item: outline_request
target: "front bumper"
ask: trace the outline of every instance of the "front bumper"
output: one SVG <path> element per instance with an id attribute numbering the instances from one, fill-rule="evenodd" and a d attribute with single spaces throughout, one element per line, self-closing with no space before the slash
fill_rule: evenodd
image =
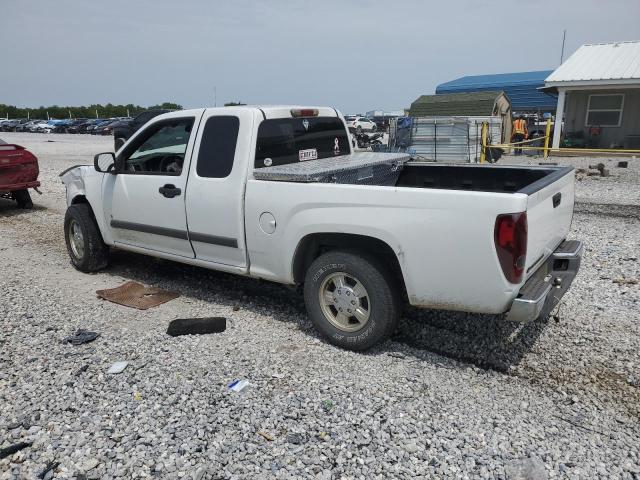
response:
<path id="1" fill-rule="evenodd" d="M 559 302 L 562 297 L 568 290 L 580 267 L 583 245 L 581 241 L 571 240 L 562 243 L 523 285 L 506 316 L 506 320 L 517 322 L 529 322 L 541 317 L 546 317 Z"/>

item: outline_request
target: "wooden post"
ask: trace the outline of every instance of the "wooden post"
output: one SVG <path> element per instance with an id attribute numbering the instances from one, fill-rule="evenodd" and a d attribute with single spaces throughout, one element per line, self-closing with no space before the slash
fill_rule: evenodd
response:
<path id="1" fill-rule="evenodd" d="M 481 146 L 480 163 L 485 163 L 486 161 L 487 136 L 487 129 L 488 125 L 487 121 L 482 123 L 481 132 Z"/>
<path id="2" fill-rule="evenodd" d="M 547 119 L 545 135 L 544 148 L 544 159 L 548 158 L 549 152 L 550 130 L 551 132 L 551 118 Z"/>

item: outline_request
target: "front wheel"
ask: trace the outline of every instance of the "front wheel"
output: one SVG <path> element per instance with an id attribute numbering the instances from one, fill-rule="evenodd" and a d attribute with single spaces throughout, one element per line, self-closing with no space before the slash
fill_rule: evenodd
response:
<path id="1" fill-rule="evenodd" d="M 107 245 L 104 242 L 90 207 L 88 204 L 76 204 L 68 207 L 65 217 L 64 225 L 65 239 L 68 252 L 73 266 L 77 269 L 84 272 L 93 272 L 101 269 L 107 266 L 109 250 Z"/>
<path id="2" fill-rule="evenodd" d="M 18 204 L 18 208 L 30 209 L 33 208 L 33 202 L 31 199 L 31 195 L 29 195 L 29 190 L 26 189 L 22 190 L 16 190 L 13 194 L 13 198 L 16 202 Z"/>
<path id="3" fill-rule="evenodd" d="M 33 209 L 33 203 L 29 192 L 26 188 L 22 190 L 14 191 L 13 193 L 13 197 L 17 203 L 18 207 L 22 209 Z"/>
<path id="4" fill-rule="evenodd" d="M 315 260 L 306 273 L 304 292 L 305 303 L 310 318 L 319 332 L 331 343 L 340 347 L 352 350 L 362 350 L 372 347 L 385 339 L 395 330 L 400 314 L 400 297 L 396 288 L 390 283 L 391 275 L 384 266 L 372 256 L 353 252 L 334 251 L 324 254 Z"/>

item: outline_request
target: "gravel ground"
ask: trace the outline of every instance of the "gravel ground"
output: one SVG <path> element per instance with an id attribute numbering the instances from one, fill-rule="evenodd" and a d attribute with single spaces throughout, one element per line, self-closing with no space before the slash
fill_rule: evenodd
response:
<path id="1" fill-rule="evenodd" d="M 3 134 L 1 138 L 28 146 L 40 159 L 43 196 L 34 195 L 34 211 L 17 211 L 11 202 L 0 200 L 0 319 L 0 448 L 25 440 L 34 444 L 0 460 L 0 478 L 175 478 L 198 479 L 221 478 L 510 478 L 640 479 L 640 367 L 639 286 L 639 268 L 638 168 L 612 170 L 612 177 L 578 182 L 578 198 L 600 207 L 574 215 L 572 236 L 587 243 L 582 269 L 555 320 L 523 326 L 512 326 L 490 316 L 408 309 L 393 340 L 365 354 L 339 350 L 319 340 L 306 317 L 301 296 L 285 287 L 122 252 L 115 252 L 109 269 L 94 275 L 81 274 L 70 266 L 63 240 L 64 189 L 56 174 L 111 147 L 111 139 L 87 136 Z M 156 308 L 141 312 L 96 299 L 95 290 L 117 286 L 127 279 L 180 291 L 183 296 Z M 201 336 L 169 337 L 165 333 L 168 322 L 174 318 L 216 315 L 230 319 L 226 333 Z M 75 347 L 60 341 L 80 327 L 102 333 L 93 343 Z M 227 383 L 244 377 L 251 385 L 238 394 L 227 390 Z M 113 361 L 128 360 L 129 366 L 117 376 L 106 373 Z"/>

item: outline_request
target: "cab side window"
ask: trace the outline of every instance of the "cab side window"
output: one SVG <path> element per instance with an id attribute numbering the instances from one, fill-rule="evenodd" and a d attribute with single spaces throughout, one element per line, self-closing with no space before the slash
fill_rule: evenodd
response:
<path id="1" fill-rule="evenodd" d="M 206 122 L 200 144 L 196 170 L 198 176 L 210 178 L 225 178 L 231 173 L 233 166 L 240 123 L 238 117 L 234 116 L 212 116 Z"/>
<path id="2" fill-rule="evenodd" d="M 186 150 L 194 122 L 194 118 L 179 118 L 159 122 L 145 129 L 121 155 L 123 169 L 122 173 L 156 175 L 170 175 L 179 176 L 182 172 Z"/>

